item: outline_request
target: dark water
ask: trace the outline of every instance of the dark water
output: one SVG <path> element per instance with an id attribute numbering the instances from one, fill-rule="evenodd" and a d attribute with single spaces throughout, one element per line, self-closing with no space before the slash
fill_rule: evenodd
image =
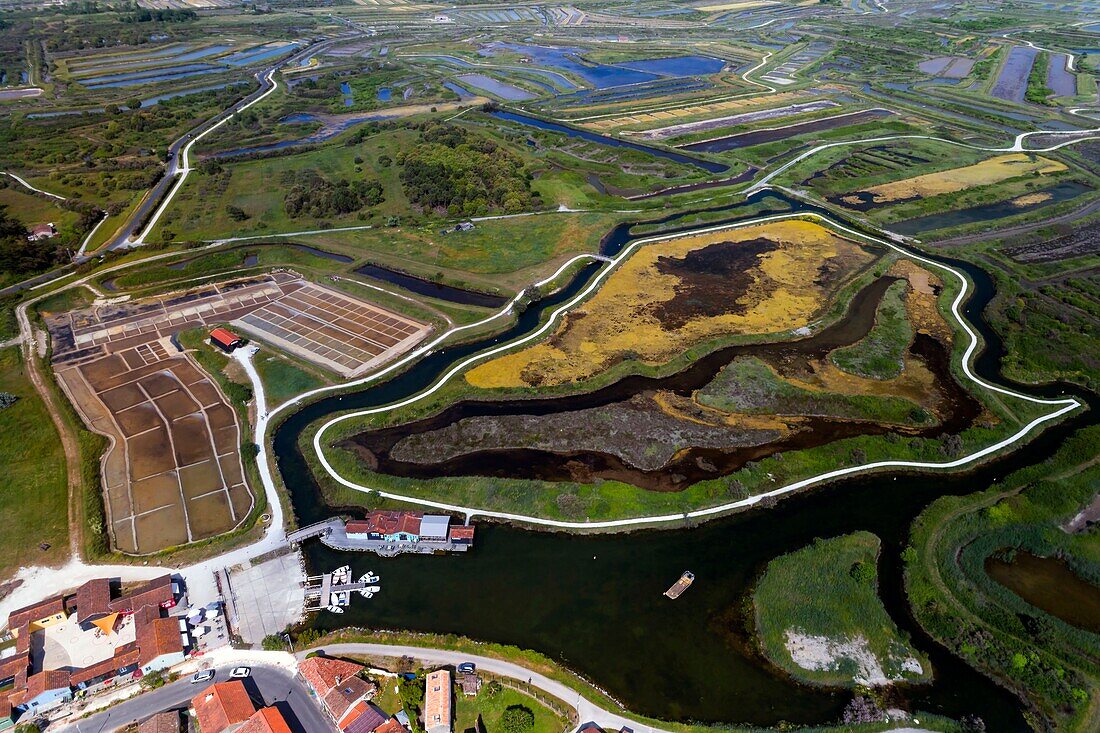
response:
<path id="1" fill-rule="evenodd" d="M 745 132 L 702 142 L 681 146 L 682 149 L 694 152 L 716 153 L 781 140 L 799 135 L 859 124 L 875 119 L 893 115 L 890 111 L 874 109 L 844 116 L 820 119 L 782 127 Z"/>
<path id="2" fill-rule="evenodd" d="M 454 633 L 536 649 L 589 676 L 633 710 L 668 719 L 774 724 L 782 720 L 809 724 L 834 721 L 851 695 L 802 687 L 784 679 L 750 651 L 739 610 L 752 581 L 769 559 L 802 547 L 815 539 L 861 530 L 872 531 L 884 540 L 880 569 L 882 599 L 890 615 L 932 661 L 936 683 L 901 691 L 909 707 L 954 716 L 980 714 L 991 731 L 1027 731 L 1016 699 L 929 639 L 911 618 L 903 593 L 900 556 L 912 519 L 938 495 L 970 493 L 1053 451 L 1076 429 L 1095 422 L 1093 409 L 1041 434 L 1029 447 L 961 476 L 881 476 L 844 481 L 781 501 L 776 507 L 745 513 L 692 528 L 605 536 L 582 536 L 526 531 L 507 526 L 479 525 L 477 550 L 465 556 L 380 558 L 335 553 L 314 542 L 305 548 L 312 568 L 331 568 L 351 561 L 359 573 L 372 568 L 383 576 L 383 592 L 368 602 L 357 599 L 342 617 L 321 613 L 315 620 L 319 626 L 357 625 Z M 296 444 L 307 425 L 332 412 L 386 404 L 427 386 L 443 368 L 468 355 L 532 330 L 540 314 L 573 296 L 599 268 L 584 268 L 564 291 L 528 309 L 508 332 L 492 339 L 431 354 L 411 370 L 370 390 L 318 402 L 289 417 L 273 434 L 274 450 L 299 521 L 307 524 L 335 513 L 320 501 L 315 482 Z M 992 280 L 981 269 L 952 261 L 970 274 L 978 289 L 965 309 L 972 324 L 994 294 Z M 975 361 L 975 369 L 988 379 L 996 375 L 1003 351 L 997 335 L 978 323 L 989 348 Z M 698 580 L 682 599 L 671 603 L 660 594 L 685 568 L 695 571 Z M 630 237 L 620 236 L 604 246 L 620 248 Z M 1035 391 L 1057 395 L 1062 387 L 1052 386 Z"/>
<path id="3" fill-rule="evenodd" d="M 1038 556 L 1025 552 L 1016 552 L 1011 562 L 994 557 L 987 558 L 985 569 L 991 577 L 1027 602 L 1070 624 L 1100 634 L 1100 588 L 1081 578 L 1059 559 Z"/>
<path id="4" fill-rule="evenodd" d="M 450 302 L 490 308 L 499 308 L 508 302 L 509 298 L 464 289 L 446 285 L 373 264 L 368 264 L 354 270 L 359 274 L 396 285 L 412 292 Z M 454 235 L 461 236 L 461 232 Z"/>
<path id="5" fill-rule="evenodd" d="M 1039 194 L 1048 194 L 1052 197 L 1047 200 L 1025 205 L 1015 205 L 1010 201 L 1004 201 L 958 210 L 932 214 L 887 225 L 892 231 L 908 235 L 979 222 L 991 222 L 1007 217 L 1017 215 L 1072 199 L 1093 190 L 1090 186 L 1074 181 L 1069 181 L 1035 192 Z"/>
<path id="6" fill-rule="evenodd" d="M 720 173 L 729 169 L 728 165 L 662 149 L 621 140 L 615 138 L 517 113 L 502 111 L 496 111 L 489 114 L 498 118 L 563 134 L 599 144 L 635 150 L 677 162 L 702 168 L 712 173 Z"/>

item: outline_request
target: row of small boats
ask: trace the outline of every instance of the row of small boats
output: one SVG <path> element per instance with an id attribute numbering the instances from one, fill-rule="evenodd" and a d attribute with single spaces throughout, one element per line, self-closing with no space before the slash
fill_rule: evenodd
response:
<path id="1" fill-rule="evenodd" d="M 381 578 L 371 570 L 359 578 L 358 583 L 366 586 L 356 591 L 368 600 L 382 589 L 377 585 Z M 351 591 L 337 591 L 330 594 L 331 603 L 326 610 L 338 614 L 344 613 L 344 607 L 350 605 Z M 337 586 L 351 584 L 351 569 L 349 565 L 345 565 L 332 572 L 332 585 Z"/>

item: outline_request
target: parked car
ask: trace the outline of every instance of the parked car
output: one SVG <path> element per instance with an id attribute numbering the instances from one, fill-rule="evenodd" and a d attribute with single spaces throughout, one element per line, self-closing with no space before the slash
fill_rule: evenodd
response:
<path id="1" fill-rule="evenodd" d="M 240 666 L 232 669 L 229 676 L 234 679 L 246 678 L 250 676 L 251 669 L 246 666 Z"/>
<path id="2" fill-rule="evenodd" d="M 190 680 L 191 684 L 195 684 L 210 681 L 215 677 L 216 673 L 212 668 L 208 670 L 201 670 L 194 675 Z"/>
<path id="3" fill-rule="evenodd" d="M 470 674 L 475 673 L 476 669 L 476 665 L 471 662 L 462 662 L 457 667 L 457 672 L 464 674 Z"/>

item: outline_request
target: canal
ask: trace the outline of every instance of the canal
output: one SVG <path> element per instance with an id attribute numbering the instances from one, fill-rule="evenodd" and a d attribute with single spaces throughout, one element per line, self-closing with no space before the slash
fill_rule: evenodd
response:
<path id="1" fill-rule="evenodd" d="M 1072 431 L 1094 422 L 1095 409 L 1079 414 L 1040 435 L 1029 447 L 961 476 L 897 475 L 847 480 L 784 500 L 775 507 L 747 512 L 694 527 L 608 535 L 578 535 L 527 531 L 504 525 L 480 524 L 476 551 L 465 556 L 380 558 L 334 552 L 313 541 L 305 549 L 311 567 L 329 569 L 351 562 L 355 575 L 372 569 L 382 575 L 384 591 L 368 602 L 357 598 L 342 617 L 321 613 L 314 621 L 323 630 L 347 625 L 451 633 L 538 650 L 594 680 L 635 712 L 670 720 L 774 725 L 782 721 L 816 725 L 836 721 L 851 695 L 794 684 L 756 655 L 741 612 L 753 581 L 769 559 L 803 547 L 814 539 L 866 529 L 882 538 L 881 597 L 890 615 L 932 661 L 935 683 L 897 690 L 898 704 L 951 716 L 978 714 L 992 731 L 1028 730 L 1015 697 L 966 665 L 926 636 L 911 617 L 904 595 L 900 557 L 913 518 L 939 495 L 970 493 L 1053 451 Z M 434 352 L 405 373 L 373 388 L 311 404 L 282 422 L 273 436 L 275 454 L 301 524 L 330 516 L 297 443 L 310 424 L 334 412 L 386 404 L 424 388 L 450 363 L 536 328 L 541 315 L 575 295 L 599 268 L 591 264 L 580 270 L 564 290 L 530 306 L 507 332 L 484 341 Z M 975 362 L 975 370 L 987 379 L 998 379 L 1002 342 L 979 316 L 994 294 L 992 279 L 983 271 L 965 263 L 949 263 L 966 270 L 977 288 L 964 311 L 989 346 Z M 660 595 L 685 568 L 696 572 L 696 583 L 674 603 Z M 619 229 L 604 240 L 604 251 L 617 251 L 631 235 Z M 1073 387 L 1054 385 L 1033 391 L 1056 394 Z M 1092 394 L 1080 395 L 1096 408 Z"/>

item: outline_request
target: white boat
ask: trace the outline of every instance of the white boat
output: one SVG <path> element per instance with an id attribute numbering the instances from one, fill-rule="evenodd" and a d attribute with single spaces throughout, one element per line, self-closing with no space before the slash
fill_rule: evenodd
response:
<path id="1" fill-rule="evenodd" d="M 350 605 L 350 591 L 343 591 L 333 594 L 334 600 L 334 604 L 340 606 L 346 606 Z"/>
<path id="2" fill-rule="evenodd" d="M 368 572 L 359 578 L 358 583 L 377 583 L 380 581 L 380 577 L 369 570 Z"/>
<path id="3" fill-rule="evenodd" d="M 359 591 L 362 596 L 368 599 L 373 597 L 374 593 L 370 592 L 369 592 L 364 589 Z"/>
<path id="4" fill-rule="evenodd" d="M 327 611 L 337 614 L 341 614 L 344 612 L 343 608 L 333 605 L 327 607 Z"/>
<path id="5" fill-rule="evenodd" d="M 334 570 L 332 574 L 332 579 L 335 584 L 341 584 L 345 583 L 349 580 L 351 573 L 350 566 L 346 565 Z"/>
<path id="6" fill-rule="evenodd" d="M 372 594 L 376 593 L 380 591 L 380 587 L 376 585 L 371 585 L 364 589 L 366 591 Z"/>

